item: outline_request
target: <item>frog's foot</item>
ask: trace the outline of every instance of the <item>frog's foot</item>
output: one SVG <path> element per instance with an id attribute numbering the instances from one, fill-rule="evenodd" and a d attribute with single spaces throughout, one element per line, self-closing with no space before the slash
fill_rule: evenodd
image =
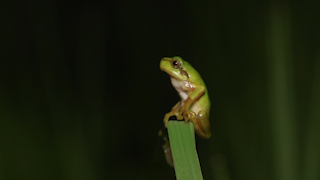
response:
<path id="1" fill-rule="evenodd" d="M 179 115 L 179 111 L 177 110 L 173 110 L 165 114 L 163 121 L 165 125 L 166 128 L 170 117 L 172 116 L 176 116 L 178 120 L 182 120 L 183 118 L 183 117 L 180 113 Z"/>
<path id="2" fill-rule="evenodd" d="M 190 121 L 194 122 L 196 119 L 196 113 L 190 110 L 187 110 L 183 112 L 183 116 L 186 124 L 187 123 Z"/>
<path id="3" fill-rule="evenodd" d="M 180 108 L 179 114 L 183 114 L 183 117 L 186 123 L 190 120 L 193 120 L 195 118 L 196 114 L 192 111 L 190 111 L 190 107 L 192 103 L 192 100 L 188 97 L 184 102 L 184 104 L 181 109 Z"/>

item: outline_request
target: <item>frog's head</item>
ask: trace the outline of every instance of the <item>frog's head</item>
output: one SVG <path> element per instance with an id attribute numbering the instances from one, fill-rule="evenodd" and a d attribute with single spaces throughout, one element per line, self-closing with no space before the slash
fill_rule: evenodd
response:
<path id="1" fill-rule="evenodd" d="M 171 58 L 167 57 L 164 57 L 160 62 L 160 69 L 165 72 L 169 74 L 170 77 L 180 80 L 187 80 L 189 76 L 187 72 L 184 68 L 188 63 L 178 56 L 176 56 Z"/>

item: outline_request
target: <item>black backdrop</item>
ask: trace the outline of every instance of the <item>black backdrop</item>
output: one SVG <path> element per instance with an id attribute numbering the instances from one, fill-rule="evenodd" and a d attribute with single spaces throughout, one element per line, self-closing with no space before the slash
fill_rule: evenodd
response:
<path id="1" fill-rule="evenodd" d="M 319 179 L 320 155 L 319 133 L 320 123 L 320 81 L 320 49 L 319 3 L 296 1 L 213 1 L 209 2 L 185 1 L 133 1 L 124 3 L 119 1 L 54 1 L 14 1 L 0 2 L 1 25 L 0 84 L 0 179 L 175 179 L 174 172 L 166 163 L 158 143 L 157 131 L 162 127 L 162 117 L 179 99 L 169 80 L 168 75 L 158 69 L 161 57 L 179 55 L 192 64 L 201 74 L 207 85 L 212 103 L 211 116 L 212 136 L 209 140 L 197 139 L 197 148 L 205 179 L 257 179 L 261 180 L 280 179 Z"/>

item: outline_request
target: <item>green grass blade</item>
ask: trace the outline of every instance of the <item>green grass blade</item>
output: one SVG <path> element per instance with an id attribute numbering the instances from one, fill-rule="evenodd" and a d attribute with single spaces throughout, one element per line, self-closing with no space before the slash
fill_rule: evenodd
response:
<path id="1" fill-rule="evenodd" d="M 270 6 L 269 25 L 267 41 L 267 50 L 269 69 L 270 115 L 272 128 L 272 132 L 274 137 L 274 143 L 273 147 L 274 153 L 274 169 L 276 180 L 297 180 L 299 167 L 298 152 L 299 148 L 297 142 L 298 137 L 297 130 L 297 122 L 296 118 L 297 116 L 295 88 L 294 83 L 293 68 L 292 47 L 291 49 L 292 41 L 292 37 L 290 29 L 291 23 L 290 11 L 286 5 L 281 3 L 276 2 Z"/>
<path id="2" fill-rule="evenodd" d="M 200 165 L 195 145 L 194 127 L 192 122 L 187 123 L 186 125 L 184 121 L 169 121 L 168 126 L 168 131 L 174 164 L 176 175 L 177 180 L 201 180 L 203 179 Z"/>

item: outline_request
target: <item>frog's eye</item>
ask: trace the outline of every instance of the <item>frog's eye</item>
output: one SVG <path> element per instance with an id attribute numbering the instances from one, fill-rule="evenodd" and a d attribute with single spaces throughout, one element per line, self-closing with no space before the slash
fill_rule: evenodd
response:
<path id="1" fill-rule="evenodd" d="M 171 62 L 171 66 L 176 69 L 180 68 L 181 66 L 181 61 L 177 60 L 178 59 L 173 59 Z"/>

